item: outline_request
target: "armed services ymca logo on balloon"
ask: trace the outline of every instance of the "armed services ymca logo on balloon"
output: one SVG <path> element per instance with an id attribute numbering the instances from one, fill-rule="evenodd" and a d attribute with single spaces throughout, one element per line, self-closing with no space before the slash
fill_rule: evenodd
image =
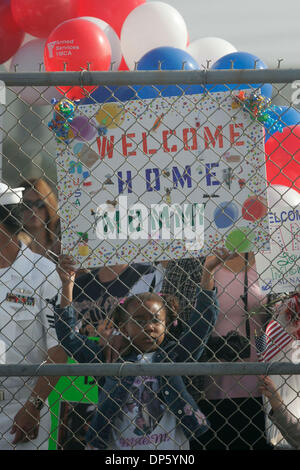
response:
<path id="1" fill-rule="evenodd" d="M 72 51 L 75 50 L 79 50 L 79 46 L 74 44 L 74 39 L 70 39 L 72 40 L 57 40 L 47 43 L 47 47 L 49 55 L 49 59 L 54 58 L 54 48 L 55 50 L 55 56 L 65 56 L 72 55 Z"/>
<path id="2" fill-rule="evenodd" d="M 48 43 L 47 46 L 49 54 L 49 57 L 52 58 L 54 57 L 53 52 L 53 50 L 57 41 L 55 41 Z"/>

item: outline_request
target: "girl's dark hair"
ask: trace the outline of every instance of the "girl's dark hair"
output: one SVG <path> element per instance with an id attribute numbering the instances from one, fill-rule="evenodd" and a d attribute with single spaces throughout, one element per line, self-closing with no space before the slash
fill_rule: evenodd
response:
<path id="1" fill-rule="evenodd" d="M 17 234 L 22 228 L 22 208 L 21 204 L 11 204 L 7 205 L 0 205 L 0 223 L 3 224 L 7 231 L 12 235 Z"/>
<path id="2" fill-rule="evenodd" d="M 136 304 L 145 305 L 146 302 L 151 301 L 159 302 L 162 308 L 166 310 L 167 326 L 169 331 L 172 331 L 172 327 L 177 327 L 174 324 L 177 320 L 179 312 L 179 300 L 175 296 L 167 294 L 161 295 L 151 292 L 144 293 L 133 295 L 125 299 L 124 303 L 118 305 L 114 310 L 112 314 L 112 319 L 116 326 L 120 328 L 125 324 L 128 319 L 129 314 L 128 309 L 129 305 L 134 303 Z"/>

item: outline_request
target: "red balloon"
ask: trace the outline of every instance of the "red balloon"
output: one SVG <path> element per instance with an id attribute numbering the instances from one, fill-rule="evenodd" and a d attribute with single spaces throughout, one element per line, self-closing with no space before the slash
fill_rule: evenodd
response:
<path id="1" fill-rule="evenodd" d="M 9 0 L 0 0 L 0 62 L 1 64 L 5 62 L 13 56 L 17 51 L 21 45 L 25 35 L 24 31 L 22 31 L 16 23 L 12 15 L 10 4 Z"/>
<path id="2" fill-rule="evenodd" d="M 109 24 L 116 32 L 120 37 L 121 30 L 124 22 L 127 17 L 131 11 L 142 4 L 146 3 L 146 0 L 79 0 L 79 16 L 90 16 L 99 18 L 103 20 Z"/>
<path id="3" fill-rule="evenodd" d="M 111 48 L 108 38 L 100 27 L 88 20 L 77 18 L 66 21 L 61 24 L 51 33 L 46 42 L 44 52 L 44 62 L 46 71 L 79 71 L 83 69 L 93 71 L 106 71 L 110 68 L 111 58 Z M 58 88 L 60 92 L 66 93 L 66 96 L 72 100 L 80 99 L 85 97 L 90 93 L 97 88 L 98 85 L 85 87 L 75 86 L 70 88 L 70 86 L 63 86 Z"/>
<path id="4" fill-rule="evenodd" d="M 285 127 L 282 132 L 277 132 L 272 135 L 265 144 L 267 179 L 270 184 L 275 185 L 282 185 L 290 187 L 300 192 L 300 125 L 299 126 Z"/>
<path id="5" fill-rule="evenodd" d="M 78 17 L 79 0 L 11 0 L 11 7 L 14 18 L 19 27 L 31 35 L 42 38 L 46 38 L 56 26 L 63 22 L 72 18 Z"/>
<path id="6" fill-rule="evenodd" d="M 253 222 L 262 218 L 267 214 L 268 207 L 267 205 L 267 201 L 263 198 L 259 196 L 250 196 L 244 203 L 242 207 L 242 217 L 246 220 Z"/>

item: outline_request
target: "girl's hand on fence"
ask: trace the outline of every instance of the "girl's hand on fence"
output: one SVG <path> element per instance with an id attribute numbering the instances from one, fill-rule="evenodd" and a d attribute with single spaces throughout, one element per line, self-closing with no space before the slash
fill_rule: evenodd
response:
<path id="1" fill-rule="evenodd" d="M 117 334 L 115 334 L 111 336 L 105 352 L 106 358 L 106 362 L 110 363 L 117 362 L 130 346 L 130 341 L 121 333 Z"/>
<path id="2" fill-rule="evenodd" d="M 259 376 L 259 389 L 260 393 L 267 397 L 273 410 L 280 408 L 283 404 L 280 394 L 278 393 L 274 384 L 270 377 L 266 376 Z"/>
<path id="3" fill-rule="evenodd" d="M 98 323 L 97 330 L 98 335 L 100 335 L 100 342 L 105 348 L 105 355 L 107 363 L 111 363 L 116 362 L 119 358 L 129 346 L 130 344 L 129 340 L 118 330 L 110 319 L 105 319 Z"/>
<path id="4" fill-rule="evenodd" d="M 113 320 L 107 319 L 109 318 L 98 321 L 97 326 L 94 327 L 94 336 L 99 336 L 100 338 L 100 343 L 104 346 L 106 346 L 109 340 L 113 334 L 115 327 L 112 321 Z"/>
<path id="5" fill-rule="evenodd" d="M 26 442 L 30 441 L 34 439 L 38 436 L 39 428 L 40 416 L 40 412 L 32 404 L 27 402 L 18 412 L 14 419 L 13 425 L 9 433 L 15 435 L 12 444 L 16 444 L 20 442 Z"/>

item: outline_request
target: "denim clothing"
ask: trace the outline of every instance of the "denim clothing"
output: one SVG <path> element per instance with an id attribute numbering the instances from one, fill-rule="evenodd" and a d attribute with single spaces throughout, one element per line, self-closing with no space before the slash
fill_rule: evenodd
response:
<path id="1" fill-rule="evenodd" d="M 207 340 L 216 321 L 218 312 L 216 290 L 210 291 L 198 289 L 197 296 L 196 310 L 192 315 L 189 322 L 189 329 L 181 335 L 178 341 L 165 339 L 159 349 L 155 352 L 153 362 L 188 362 L 196 361 L 200 358 Z M 98 404 L 98 410 L 93 419 L 87 435 L 87 442 L 96 447 L 102 449 L 107 448 L 111 435 L 111 430 L 115 420 L 126 401 L 135 378 L 131 376 L 118 378 L 109 375 L 105 380 L 104 386 L 100 388 Z M 188 392 L 181 376 L 173 376 L 165 377 L 159 376 L 159 397 L 165 405 L 176 417 L 178 425 L 182 426 L 187 439 L 200 435 L 209 429 L 208 422 L 199 409 L 195 401 Z M 75 331 L 76 319 L 73 308 L 70 306 L 63 309 L 56 308 L 55 323 L 58 338 L 67 353 L 80 363 L 100 363 L 105 361 L 103 349 L 97 342 L 90 340 Z M 132 351 L 119 361 L 136 362 L 138 354 Z"/>

